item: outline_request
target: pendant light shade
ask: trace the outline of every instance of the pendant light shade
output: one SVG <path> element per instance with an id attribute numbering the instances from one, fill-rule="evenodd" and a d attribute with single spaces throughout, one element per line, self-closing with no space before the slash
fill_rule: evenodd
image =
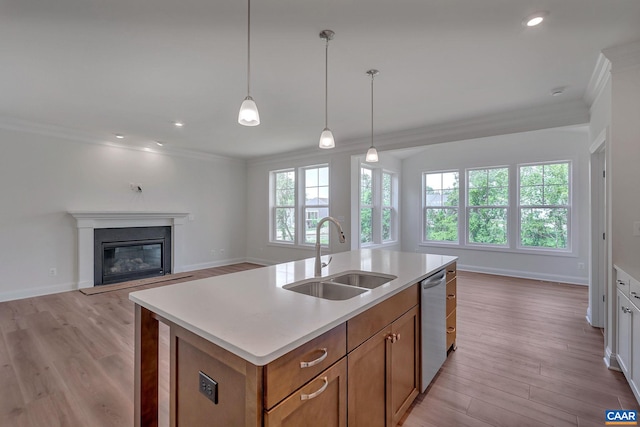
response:
<path id="1" fill-rule="evenodd" d="M 325 128 L 322 132 L 320 137 L 319 146 L 319 147 L 323 149 L 327 149 L 334 148 L 335 146 L 335 141 L 331 130 L 327 128 Z"/>
<path id="2" fill-rule="evenodd" d="M 373 92 L 374 84 L 374 77 L 378 75 L 380 71 L 373 69 L 366 72 L 371 78 L 371 145 L 369 149 L 366 154 L 365 161 L 373 163 L 379 161 L 377 150 L 374 145 L 373 140 L 373 133 L 374 111 L 374 90 Z"/>
<path id="3" fill-rule="evenodd" d="M 242 102 L 238 116 L 238 124 L 245 126 L 256 126 L 260 124 L 260 119 L 256 103 L 250 95 L 250 9 L 251 11 L 250 0 L 248 0 L 247 27 L 247 95 L 243 102 Z"/>
<path id="4" fill-rule="evenodd" d="M 251 96 L 247 96 L 244 100 L 241 105 L 240 110 L 238 117 L 238 123 L 244 126 L 256 126 L 260 124 L 259 114 L 256 103 Z"/>
<path id="5" fill-rule="evenodd" d="M 328 49 L 329 41 L 333 38 L 335 33 L 331 30 L 323 30 L 318 36 L 326 41 L 325 54 L 325 127 L 321 134 L 319 142 L 319 148 L 324 149 L 330 149 L 335 147 L 335 141 L 332 133 L 328 126 Z"/>

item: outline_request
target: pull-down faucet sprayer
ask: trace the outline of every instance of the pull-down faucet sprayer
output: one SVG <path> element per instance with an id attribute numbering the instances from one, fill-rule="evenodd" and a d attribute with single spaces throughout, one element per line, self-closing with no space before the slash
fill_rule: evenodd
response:
<path id="1" fill-rule="evenodd" d="M 315 263 L 315 277 L 321 277 L 322 273 L 322 268 L 327 266 L 331 261 L 331 257 L 327 263 L 321 262 L 321 253 L 320 234 L 320 230 L 323 224 L 328 221 L 332 223 L 336 226 L 339 236 L 340 243 L 345 243 L 346 239 L 344 233 L 340 224 L 337 220 L 330 216 L 322 218 L 317 224 L 316 229 L 316 239 L 315 248 L 316 252 Z"/>

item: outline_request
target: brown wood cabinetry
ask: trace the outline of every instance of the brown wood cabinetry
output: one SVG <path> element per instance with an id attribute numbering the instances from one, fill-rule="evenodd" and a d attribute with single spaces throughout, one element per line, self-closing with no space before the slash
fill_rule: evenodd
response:
<path id="1" fill-rule="evenodd" d="M 273 408 L 265 413 L 264 420 L 265 427 L 310 427 L 320 425 L 328 427 L 345 427 L 347 423 L 347 369 L 346 358 L 335 364 Z"/>
<path id="2" fill-rule="evenodd" d="M 383 311 L 367 311 L 347 322 L 348 342 L 353 342 L 350 336 L 362 337 L 360 326 L 370 329 L 372 324 L 386 318 L 387 324 L 367 340 L 348 354 L 348 410 L 349 426 L 359 426 L 374 427 L 395 426 L 418 394 L 419 378 L 419 329 L 418 290 L 417 284 L 386 301 L 392 301 L 394 297 L 396 302 L 411 303 L 407 309 L 406 305 L 390 305 Z"/>

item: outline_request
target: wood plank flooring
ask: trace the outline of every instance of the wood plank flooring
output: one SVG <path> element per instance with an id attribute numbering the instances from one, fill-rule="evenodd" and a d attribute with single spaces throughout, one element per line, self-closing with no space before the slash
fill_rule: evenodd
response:
<path id="1" fill-rule="evenodd" d="M 584 318 L 588 299 L 587 288 L 463 272 L 458 273 L 458 350 L 452 353 L 427 392 L 419 396 L 404 420 L 406 427 L 461 426 L 603 426 L 604 409 L 624 408 L 640 409 L 621 373 L 607 370 L 602 361 L 603 339 L 601 331 L 590 327 Z M 161 283 L 89 296 L 71 292 L 0 303 L 0 426 L 133 426 L 133 306 L 127 295 L 135 290 L 166 285 Z M 192 272 L 198 278 L 258 267 L 250 263 Z M 161 380 L 161 421 L 168 426 L 167 380 Z M 161 335 L 161 370 L 168 372 L 168 349 L 166 329 Z"/>

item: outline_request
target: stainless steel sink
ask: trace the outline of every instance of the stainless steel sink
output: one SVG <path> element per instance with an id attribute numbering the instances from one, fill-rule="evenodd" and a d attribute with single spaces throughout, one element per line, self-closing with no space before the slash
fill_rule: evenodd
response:
<path id="1" fill-rule="evenodd" d="M 380 273 L 376 273 L 361 271 L 356 271 L 352 272 L 349 272 L 329 278 L 331 282 L 339 283 L 359 288 L 374 289 L 397 278 L 397 276 Z"/>
<path id="2" fill-rule="evenodd" d="M 327 281 L 310 280 L 312 281 L 296 282 L 285 286 L 282 288 L 310 296 L 331 300 L 345 300 L 361 294 L 368 290 L 365 289 Z"/>

